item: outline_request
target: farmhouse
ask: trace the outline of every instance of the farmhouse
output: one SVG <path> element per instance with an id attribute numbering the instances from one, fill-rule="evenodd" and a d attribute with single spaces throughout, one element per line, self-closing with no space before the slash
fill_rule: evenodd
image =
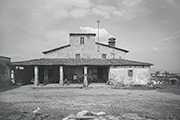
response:
<path id="1" fill-rule="evenodd" d="M 23 79 L 27 84 L 31 82 L 33 78 L 35 85 L 53 83 L 58 83 L 63 86 L 66 83 L 84 83 L 84 85 L 88 85 L 90 83 L 105 83 L 110 80 L 114 80 L 122 82 L 124 84 L 147 84 L 150 78 L 149 70 L 152 64 L 148 63 L 129 60 L 126 59 L 126 54 L 130 51 L 116 47 L 115 43 L 117 39 L 112 37 L 107 40 L 108 44 L 99 43 L 95 41 L 96 34 L 92 33 L 69 33 L 69 44 L 54 49 L 48 50 L 43 52 L 45 58 L 36 59 L 25 61 L 12 62 L 12 66 L 14 66 L 15 76 L 16 81 Z M 18 78 L 16 74 L 21 74 L 20 73 L 24 75 Z"/>

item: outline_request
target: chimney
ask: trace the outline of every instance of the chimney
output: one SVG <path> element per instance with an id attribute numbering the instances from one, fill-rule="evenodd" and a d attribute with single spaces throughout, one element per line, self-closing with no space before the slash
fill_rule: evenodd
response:
<path id="1" fill-rule="evenodd" d="M 109 46 L 115 47 L 115 46 L 116 40 L 115 42 L 116 38 L 112 37 L 108 39 L 108 42 Z"/>

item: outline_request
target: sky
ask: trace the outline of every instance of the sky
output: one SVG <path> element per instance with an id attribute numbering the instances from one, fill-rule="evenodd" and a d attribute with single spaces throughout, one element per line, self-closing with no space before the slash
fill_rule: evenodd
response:
<path id="1" fill-rule="evenodd" d="M 97 33 L 97 20 L 100 20 L 99 28 L 100 34 L 100 42 L 107 44 L 108 42 L 108 38 L 112 36 L 116 38 L 116 46 L 130 51 L 126 56 L 127 59 L 152 63 L 155 65 L 151 69 L 173 72 L 180 72 L 180 0 L 0 0 L 0 56 L 4 56 L 11 57 L 12 61 L 16 61 L 27 60 L 37 58 L 43 58 L 42 52 L 48 50 L 65 45 L 69 44 L 69 33 L 90 32 Z"/>

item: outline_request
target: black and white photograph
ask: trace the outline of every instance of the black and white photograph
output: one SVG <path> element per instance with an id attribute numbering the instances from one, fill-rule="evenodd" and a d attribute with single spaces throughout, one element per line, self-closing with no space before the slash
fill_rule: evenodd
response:
<path id="1" fill-rule="evenodd" d="M 180 120 L 180 22 L 180 0 L 0 0 L 0 120 Z"/>

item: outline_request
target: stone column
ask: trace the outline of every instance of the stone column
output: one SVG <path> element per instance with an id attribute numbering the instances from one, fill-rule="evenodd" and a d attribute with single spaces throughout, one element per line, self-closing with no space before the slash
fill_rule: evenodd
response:
<path id="1" fill-rule="evenodd" d="M 11 70 L 11 82 L 14 83 L 15 83 L 14 72 L 14 70 Z"/>
<path id="2" fill-rule="evenodd" d="M 87 73 L 87 66 L 84 66 L 84 85 L 85 87 L 88 86 Z"/>
<path id="3" fill-rule="evenodd" d="M 38 72 L 39 74 L 38 66 L 34 66 L 34 85 L 37 86 L 39 85 L 39 79 Z"/>
<path id="4" fill-rule="evenodd" d="M 63 66 L 59 66 L 59 75 L 60 79 L 59 83 L 62 87 L 64 85 L 63 76 Z"/>

